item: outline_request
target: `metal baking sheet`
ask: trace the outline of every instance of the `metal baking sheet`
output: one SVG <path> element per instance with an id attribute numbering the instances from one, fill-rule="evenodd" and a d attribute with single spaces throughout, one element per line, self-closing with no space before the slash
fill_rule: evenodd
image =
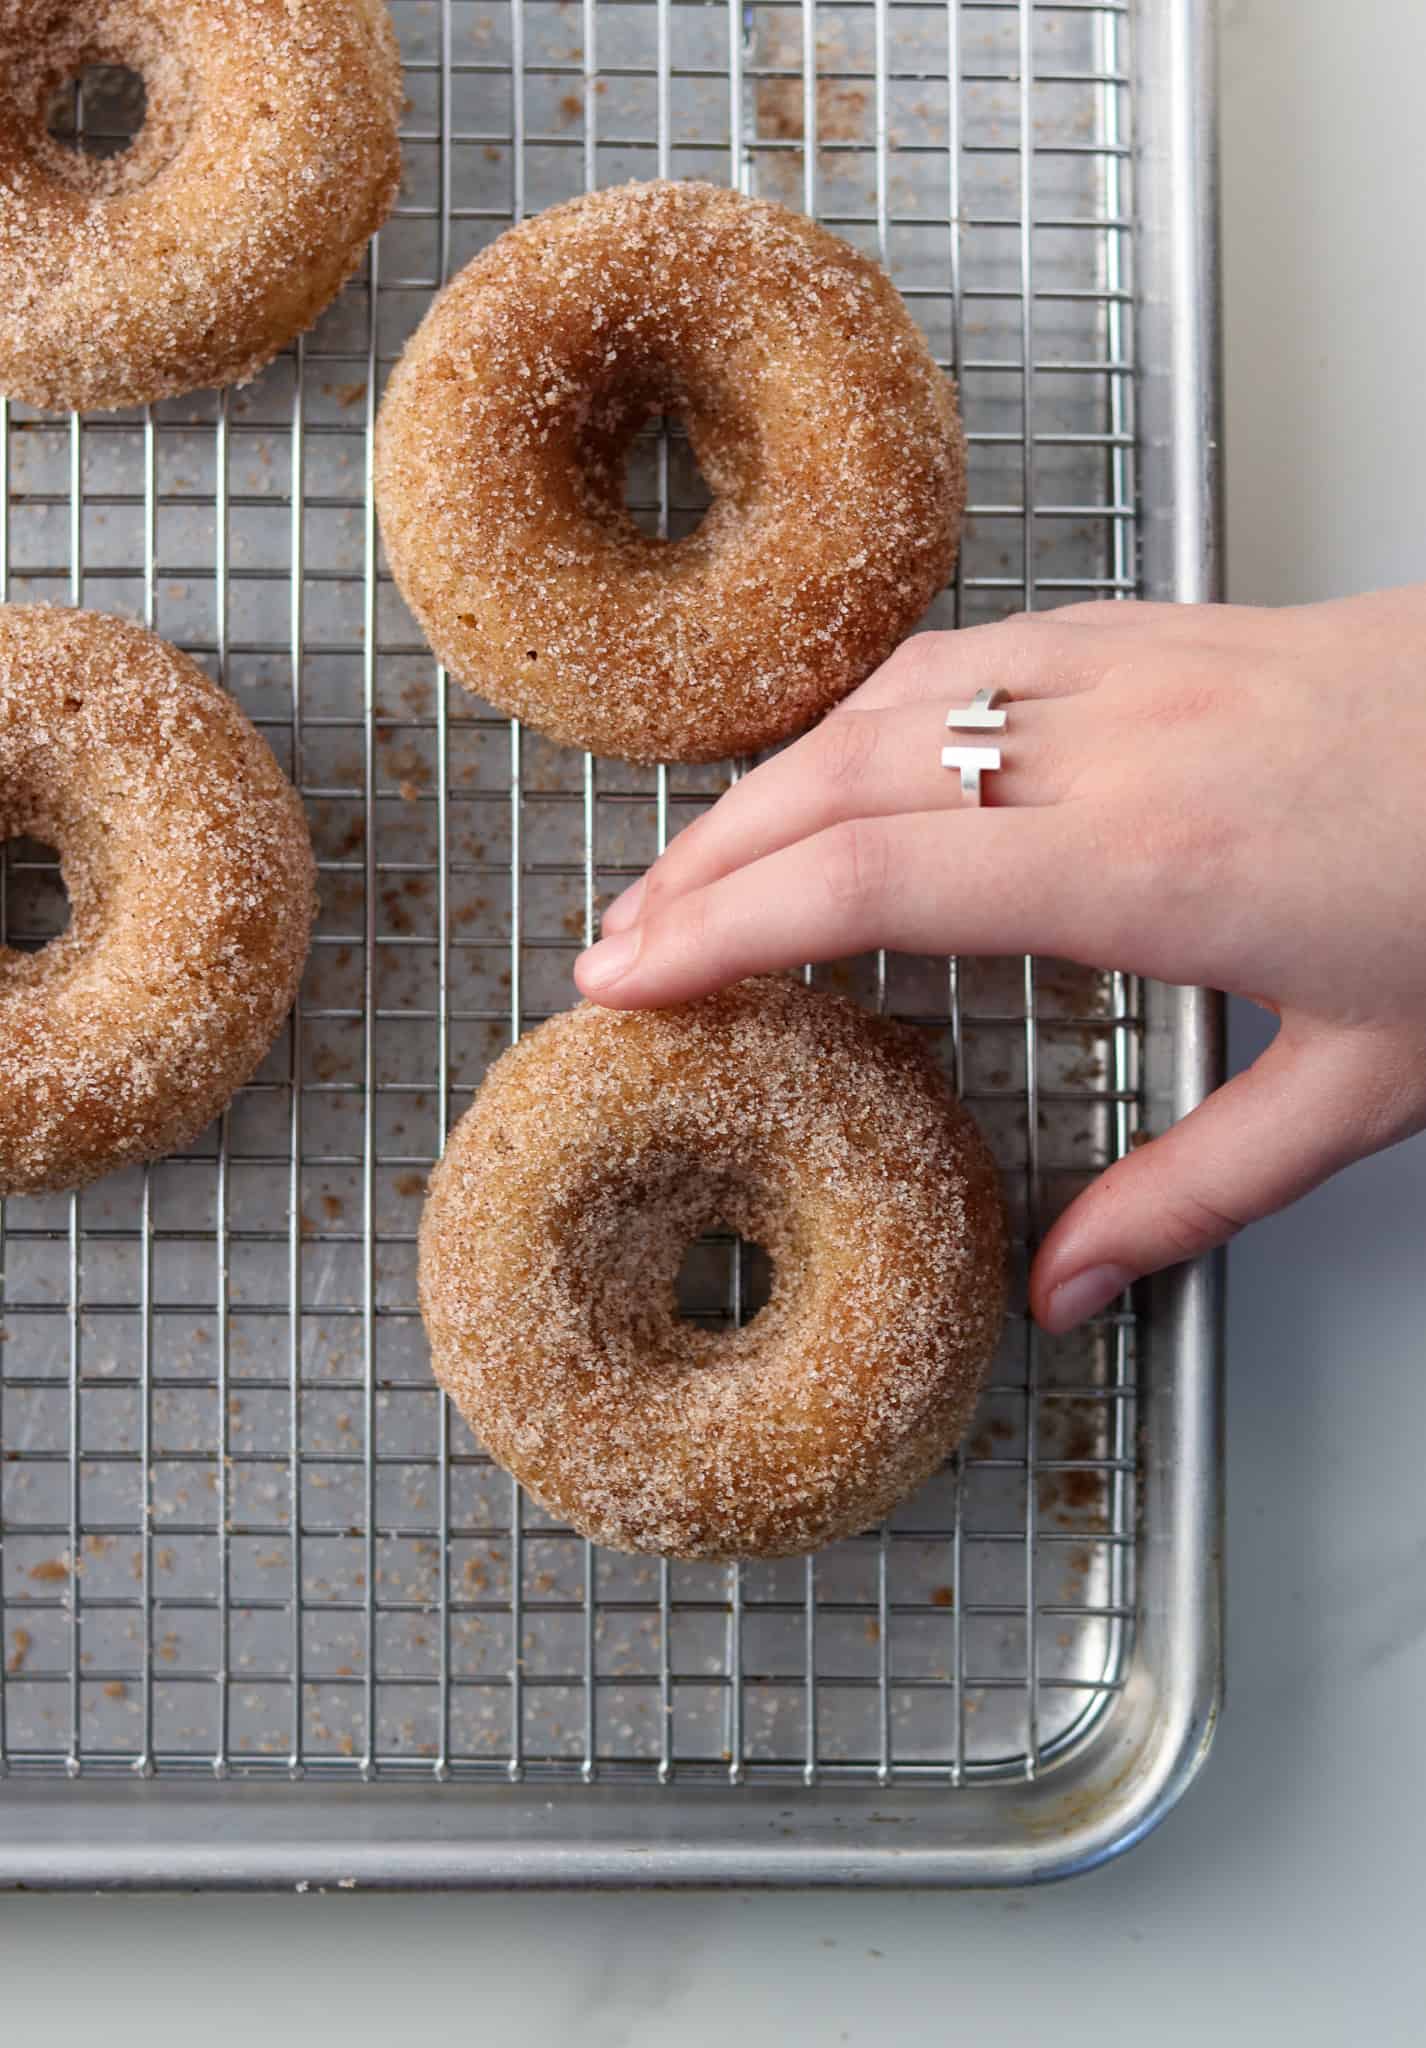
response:
<path id="1" fill-rule="evenodd" d="M 414 1238 L 426 1174 L 493 1057 L 573 996 L 569 967 L 604 902 L 739 769 L 637 769 L 564 751 L 475 701 L 440 675 L 382 566 L 370 497 L 371 430 L 385 375 L 442 280 L 516 219 L 590 186 L 651 174 L 705 176 L 801 206 L 883 259 L 960 385 L 971 446 L 971 503 L 958 572 L 931 622 L 959 625 L 1096 596 L 1209 596 L 1215 567 L 1210 91 L 1195 0 L 724 5 L 395 0 L 408 84 L 403 198 L 356 284 L 257 384 L 122 415 L 57 421 L 0 401 L 0 595 L 126 611 L 196 654 L 259 723 L 303 790 L 322 868 L 322 922 L 298 1012 L 255 1081 L 190 1152 L 70 1197 L 0 1203 L 0 1643 L 0 1879 L 33 1883 L 1010 1882 L 1094 1861 L 1142 1831 L 1197 1766 L 1217 1697 L 1216 1352 L 1211 1268 L 1170 1277 L 1069 1340 L 1040 1337 L 1023 1312 L 1033 1240 L 1099 1168 L 1200 1097 L 1218 1069 L 1217 1014 L 1208 998 L 1051 961 L 860 959 L 814 976 L 921 1026 L 993 1140 L 1016 1227 L 1016 1308 L 977 1419 L 955 1460 L 881 1529 L 802 1562 L 671 1566 L 595 1550 L 525 1500 L 433 1390 L 414 1294 Z M 635 451 L 629 497 L 651 531 L 685 532 L 706 498 L 674 422 Z M 0 940 L 40 944 L 65 913 L 49 851 L 12 843 L 0 858 Z M 687 1312 L 729 1322 L 756 1303 L 745 1247 L 714 1238 L 689 1255 Z M 121 147 L 131 97 L 92 78 L 67 116 L 86 146 Z"/>

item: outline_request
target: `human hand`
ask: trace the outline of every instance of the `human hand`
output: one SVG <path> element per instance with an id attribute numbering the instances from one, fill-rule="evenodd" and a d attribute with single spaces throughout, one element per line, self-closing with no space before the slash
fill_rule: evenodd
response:
<path id="1" fill-rule="evenodd" d="M 747 975 L 874 949 L 971 954 L 1037 953 L 1245 995 L 1278 1014 L 1281 1026 L 1266 1053 L 1169 1132 L 1110 1167 L 1048 1232 L 1031 1275 L 1031 1306 L 1042 1325 L 1058 1333 L 1099 1310 L 1135 1278 L 1210 1249 L 1357 1159 L 1426 1126 L 1426 586 L 1287 610 L 1102 602 L 912 639 L 814 731 L 734 785 L 605 914 L 602 939 L 575 967 L 582 993 L 610 1007 L 655 1007 L 693 998 Z M 962 808 L 958 777 L 939 766 L 946 709 L 995 684 L 1012 700 L 1001 771 L 987 779 L 987 809 Z"/>

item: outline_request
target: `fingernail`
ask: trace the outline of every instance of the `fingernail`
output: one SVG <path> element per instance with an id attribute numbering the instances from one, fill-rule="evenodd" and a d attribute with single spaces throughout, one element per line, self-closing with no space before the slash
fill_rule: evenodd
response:
<path id="1" fill-rule="evenodd" d="M 642 877 L 612 901 L 601 916 L 601 930 L 606 936 L 619 932 L 636 922 L 641 910 L 646 887 L 646 879 Z"/>
<path id="2" fill-rule="evenodd" d="M 1088 1268 L 1060 1284 L 1050 1294 L 1043 1325 L 1050 1334 L 1063 1334 L 1104 1308 L 1131 1284 L 1134 1276 L 1122 1267 L 1107 1264 Z"/>
<path id="3" fill-rule="evenodd" d="M 583 955 L 578 965 L 578 976 L 581 987 L 586 991 L 606 988 L 623 978 L 632 967 L 638 955 L 642 938 L 641 932 L 636 927 L 602 940 Z"/>

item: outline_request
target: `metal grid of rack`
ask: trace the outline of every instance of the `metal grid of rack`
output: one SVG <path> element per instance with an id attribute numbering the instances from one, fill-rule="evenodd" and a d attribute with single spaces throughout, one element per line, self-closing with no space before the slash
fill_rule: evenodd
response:
<path id="1" fill-rule="evenodd" d="M 971 505 L 957 578 L 932 617 L 947 625 L 1137 588 L 1130 14 L 1117 0 L 830 0 L 735 6 L 665 0 L 395 0 L 409 92 L 403 200 L 338 306 L 254 386 L 123 416 L 52 421 L 0 401 L 0 601 L 45 598 L 132 613 L 196 654 L 260 724 L 304 791 L 322 869 L 323 913 L 301 1006 L 259 1076 L 191 1152 L 69 1198 L 0 1203 L 1 1772 L 85 1774 L 969 1783 L 1030 1778 L 1086 1741 L 1124 1680 L 1136 1611 L 1136 1330 L 1126 1304 L 1076 1338 L 1051 1344 L 1022 1315 L 1025 1252 L 1059 1206 L 1136 1136 L 1143 992 L 1131 979 L 1045 962 L 861 960 L 817 977 L 916 1022 L 933 1041 L 996 1145 L 1017 1230 L 1021 1298 L 977 1422 L 953 1464 L 878 1531 L 806 1561 L 732 1568 L 659 1564 L 600 1552 L 548 1520 L 490 1463 L 431 1386 L 413 1290 L 414 1237 L 424 1176 L 492 1057 L 572 995 L 568 969 L 604 901 L 739 770 L 634 769 L 565 753 L 474 701 L 437 671 L 383 569 L 370 494 L 370 441 L 384 376 L 441 281 L 513 220 L 578 190 L 635 175 L 705 175 L 799 205 L 883 258 L 961 387 L 971 446 Z M 676 426 L 651 434 L 631 465 L 630 498 L 653 531 L 680 533 L 699 515 L 702 486 Z M 0 941 L 39 944 L 64 914 L 52 856 L 16 843 L 0 852 Z M 713 1239 L 690 1256 L 688 1312 L 738 1320 L 750 1307 L 743 1247 Z M 77 108 L 80 134 L 106 135 L 103 87 Z"/>

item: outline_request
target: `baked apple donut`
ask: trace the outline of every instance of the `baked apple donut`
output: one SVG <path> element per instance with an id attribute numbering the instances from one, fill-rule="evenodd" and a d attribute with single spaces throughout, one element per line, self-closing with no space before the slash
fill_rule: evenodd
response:
<path id="1" fill-rule="evenodd" d="M 313 857 L 301 805 L 264 741 L 234 704 L 189 659 L 151 633 L 113 617 L 46 606 L 0 606 L 0 842 L 24 835 L 56 847 L 72 910 L 67 930 L 36 954 L 0 947 L 0 1195 L 74 1189 L 124 1164 L 153 1158 L 194 1138 L 259 1066 L 292 1003 L 308 948 L 315 906 Z"/>
<path id="2" fill-rule="evenodd" d="M 603 1545 L 684 1558 L 770 1557 L 804 1552 L 867 1527 L 938 1466 L 967 1425 L 1001 1327 L 1006 1301 L 1006 1225 L 995 1169 L 982 1137 L 912 1033 L 793 981 L 763 978 L 689 1006 L 642 1014 L 582 1006 L 537 1028 L 498 1060 L 436 1169 L 420 1230 L 420 1296 L 437 1378 L 485 1446 L 544 1507 Z M 764 1246 L 775 1267 L 771 1300 L 745 1328 L 719 1333 L 679 1320 L 674 1285 L 687 1244 L 717 1222 Z"/>
<path id="3" fill-rule="evenodd" d="M 47 410 L 119 408 L 250 378 L 321 313 L 353 270 L 394 200 L 400 175 L 401 63 L 382 0 L 0 0 L 0 393 Z M 108 160 L 86 155 L 47 134 L 46 114 L 57 89 L 93 63 L 124 66 L 143 76 L 146 119 L 131 147 Z"/>
<path id="4" fill-rule="evenodd" d="M 497 239 L 436 300 L 390 381 L 379 424 L 376 485 L 384 541 L 399 588 L 438 656 L 466 687 L 563 742 L 635 760 L 705 761 L 759 749 L 806 727 L 870 673 L 917 620 L 952 571 L 964 501 L 964 449 L 952 387 L 883 270 L 803 216 L 705 183 L 626 184 L 556 207 Z M 695 532 L 672 543 L 643 535 L 624 504 L 625 461 L 636 432 L 657 412 L 681 415 L 714 501 Z"/>

